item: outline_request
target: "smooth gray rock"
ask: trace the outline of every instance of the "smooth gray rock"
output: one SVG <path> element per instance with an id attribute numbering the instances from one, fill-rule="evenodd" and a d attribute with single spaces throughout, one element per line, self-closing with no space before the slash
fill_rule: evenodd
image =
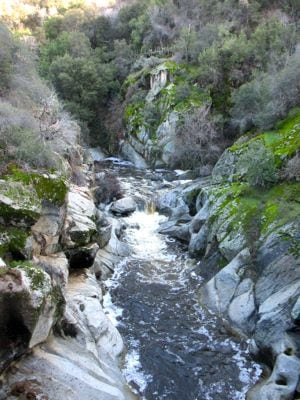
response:
<path id="1" fill-rule="evenodd" d="M 103 151 L 100 147 L 95 147 L 97 148 L 91 148 L 87 149 L 85 154 L 84 156 L 92 159 L 93 162 L 97 161 L 101 161 L 105 159 L 106 157 L 106 156 Z"/>
<path id="2" fill-rule="evenodd" d="M 279 230 L 274 232 L 269 235 L 258 250 L 257 261 L 259 277 L 256 287 L 256 295 L 259 305 L 274 293 L 291 284 L 300 280 L 300 258 L 294 256 L 291 250 L 295 242 L 297 242 L 300 238 L 300 225 L 297 223 L 292 223 L 280 228 Z M 290 236 L 292 240 L 282 239 L 280 232 L 287 232 Z"/>
<path id="3" fill-rule="evenodd" d="M 189 209 L 187 205 L 185 204 L 183 204 L 171 209 L 171 212 L 169 218 L 171 221 L 178 220 L 181 218 L 187 219 L 187 217 L 189 214 Z"/>
<path id="4" fill-rule="evenodd" d="M 258 313 L 259 317 L 256 327 L 254 337 L 255 340 L 260 349 L 272 349 L 273 354 L 277 354 L 283 351 L 282 346 L 284 346 L 286 333 L 288 331 L 295 327 L 295 326 L 291 318 L 291 313 L 294 305 L 300 294 L 300 281 L 298 281 L 285 287 L 268 297 L 259 307 Z"/>
<path id="5" fill-rule="evenodd" d="M 256 310 L 255 303 L 254 288 L 254 284 L 252 280 L 247 278 L 240 283 L 235 292 L 234 297 L 229 306 L 228 311 L 228 316 L 235 328 L 249 336 L 252 334 L 255 328 L 255 316 Z"/>
<path id="6" fill-rule="evenodd" d="M 209 210 L 210 206 L 208 200 L 203 206 L 197 213 L 193 218 L 192 221 L 190 228 L 191 228 L 191 233 L 198 233 L 201 228 L 203 225 L 207 220 L 209 216 Z"/>
<path id="7" fill-rule="evenodd" d="M 291 315 L 292 318 L 294 323 L 296 323 L 298 326 L 300 323 L 300 298 L 299 296 L 292 310 Z"/>
<path id="8" fill-rule="evenodd" d="M 132 146 L 132 145 L 126 142 L 123 142 L 121 146 L 121 154 L 124 159 L 131 161 L 137 168 L 142 169 L 146 169 L 149 167 L 147 162 L 146 161 Z"/>
<path id="9" fill-rule="evenodd" d="M 175 110 L 168 115 L 166 120 L 158 127 L 156 132 L 157 140 L 157 145 L 161 152 L 161 159 L 166 166 L 169 166 L 172 161 L 174 157 L 174 153 L 176 150 L 176 130 L 179 118 L 178 114 Z"/>
<path id="10" fill-rule="evenodd" d="M 240 253 L 225 267 L 207 283 L 200 289 L 199 295 L 200 301 L 213 311 L 219 314 L 223 314 L 227 313 L 230 304 L 237 290 L 245 271 L 251 264 L 250 254 L 248 249 L 245 249 Z M 239 306 L 239 320 L 241 317 L 241 303 Z M 243 295 L 243 292 L 239 291 L 238 290 L 237 295 Z M 238 309 L 238 302 L 232 306 Z"/>
<path id="11" fill-rule="evenodd" d="M 96 218 L 96 209 L 90 192 L 88 189 L 72 185 L 68 194 L 66 216 L 63 230 L 62 243 L 65 248 L 72 248 L 90 243 L 97 232 L 97 228 L 94 221 Z"/>
<path id="12" fill-rule="evenodd" d="M 37 222 L 31 227 L 32 237 L 31 241 L 27 241 L 26 251 L 29 259 L 33 254 L 38 254 L 49 255 L 61 251 L 60 237 L 62 230 L 64 222 L 65 215 L 65 211 L 63 207 L 60 208 L 53 205 L 47 204 L 48 205 L 43 205 L 42 209 L 41 216 Z"/>
<path id="13" fill-rule="evenodd" d="M 100 248 L 101 248 L 105 247 L 108 243 L 111 237 L 112 231 L 112 225 L 110 224 L 106 226 L 102 226 L 98 228 L 98 233 L 99 233 L 98 237 L 97 242 Z"/>
<path id="14" fill-rule="evenodd" d="M 186 224 L 177 225 L 177 223 L 172 221 L 165 224 L 159 229 L 159 233 L 167 235 L 179 240 L 185 242 L 189 243 L 190 239 L 190 235 L 189 226 L 190 225 Z"/>
<path id="15" fill-rule="evenodd" d="M 250 400 L 293 400 L 299 379 L 300 373 L 300 360 L 298 357 L 284 354 L 280 354 L 277 358 L 273 371 L 270 377 L 264 382 L 250 391 L 247 397 Z"/>
<path id="16" fill-rule="evenodd" d="M 14 383 L 26 380 L 30 382 L 39 394 L 39 398 L 60 399 L 71 400 L 78 399 L 101 400 L 131 400 L 135 398 L 130 392 L 118 367 L 118 358 L 123 349 L 123 343 L 119 333 L 107 317 L 101 305 L 102 293 L 98 283 L 90 274 L 70 275 L 67 293 L 67 307 L 63 323 L 61 327 L 61 337 L 52 336 L 43 344 L 35 348 L 32 353 L 20 360 L 15 373 L 3 378 L 6 384 L 0 389 L 0 397 L 10 400 L 14 399 L 9 390 Z"/>
<path id="17" fill-rule="evenodd" d="M 207 242 L 208 238 L 209 228 L 205 223 L 201 228 L 199 232 L 191 235 L 191 239 L 189 243 L 189 253 L 191 257 L 198 257 L 204 255 L 207 247 Z"/>
<path id="18" fill-rule="evenodd" d="M 133 198 L 129 197 L 125 197 L 112 203 L 110 210 L 113 213 L 123 215 L 127 215 L 135 211 L 137 207 L 136 203 Z"/>
<path id="19" fill-rule="evenodd" d="M 51 278 L 53 285 L 59 286 L 63 293 L 65 292 L 67 285 L 69 274 L 69 263 L 64 252 L 57 253 L 45 256 L 43 255 L 36 255 L 33 257 L 33 261 L 48 274 Z"/>
<path id="20" fill-rule="evenodd" d="M 212 177 L 213 183 L 222 183 L 222 182 L 231 178 L 235 172 L 236 164 L 236 155 L 228 150 L 225 150 L 221 156 L 213 169 L 212 173 Z"/>
<path id="21" fill-rule="evenodd" d="M 171 215 L 173 209 L 178 208 L 176 207 L 186 206 L 183 200 L 181 199 L 180 194 L 180 189 L 176 188 L 172 190 L 169 189 L 159 194 L 155 199 L 155 204 L 158 211 L 169 216 Z"/>

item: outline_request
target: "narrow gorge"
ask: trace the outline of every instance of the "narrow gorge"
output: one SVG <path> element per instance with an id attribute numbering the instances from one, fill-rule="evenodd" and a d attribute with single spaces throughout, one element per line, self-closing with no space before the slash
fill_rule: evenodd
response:
<path id="1" fill-rule="evenodd" d="M 299 5 L 297 0 L 13 0 L 0 2 L 0 400 L 300 400 L 300 73 Z"/>

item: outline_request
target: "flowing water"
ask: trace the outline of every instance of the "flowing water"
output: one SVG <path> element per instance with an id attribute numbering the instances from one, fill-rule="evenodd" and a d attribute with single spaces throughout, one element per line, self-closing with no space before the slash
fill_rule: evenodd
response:
<path id="1" fill-rule="evenodd" d="M 195 262 L 189 258 L 183 246 L 158 233 L 159 224 L 167 218 L 145 208 L 123 219 L 127 226 L 125 239 L 132 249 L 132 255 L 121 262 L 117 267 L 114 275 L 107 283 L 109 290 L 104 303 L 108 314 L 115 323 L 124 339 L 128 351 L 125 358 L 123 371 L 128 381 L 144 400 L 234 400 L 245 399 L 245 394 L 249 388 L 258 378 L 261 372 L 260 367 L 251 360 L 248 351 L 248 343 L 228 335 L 220 320 L 202 308 L 197 301 L 197 289 L 203 279 L 194 272 Z M 146 179 L 141 172 L 134 174 L 132 170 L 120 168 L 118 172 L 127 192 L 149 201 L 154 192 L 159 191 L 159 184 Z"/>

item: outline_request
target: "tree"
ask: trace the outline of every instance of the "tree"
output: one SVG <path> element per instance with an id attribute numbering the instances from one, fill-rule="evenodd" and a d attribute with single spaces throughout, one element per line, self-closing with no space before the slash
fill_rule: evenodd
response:
<path id="1" fill-rule="evenodd" d="M 255 141 L 250 143 L 248 147 L 240 157 L 237 165 L 237 169 L 246 179 L 250 186 L 257 187 L 265 187 L 275 183 L 277 179 L 277 174 L 274 156 L 272 152 L 267 148 L 264 145 L 261 141 Z"/>
<path id="2" fill-rule="evenodd" d="M 241 86 L 233 95 L 233 101 L 234 105 L 231 111 L 233 120 L 238 126 L 241 133 L 245 132 L 253 127 L 257 127 L 261 129 L 268 129 L 272 128 L 277 120 L 282 119 L 286 116 L 290 108 L 294 107 L 300 103 L 300 55 L 296 53 L 292 56 L 288 58 L 287 62 L 284 68 L 274 73 L 266 74 L 261 74 L 253 80 Z"/>
<path id="3" fill-rule="evenodd" d="M 4 94 L 8 90 L 10 82 L 11 75 L 12 73 L 13 55 L 15 47 L 15 44 L 11 35 L 9 31 L 4 24 L 0 23 L 0 96 Z"/>
<path id="4" fill-rule="evenodd" d="M 206 106 L 201 107 L 201 108 L 182 114 L 182 121 L 177 130 L 175 145 L 176 150 L 174 154 L 173 167 L 177 167 L 187 169 L 198 167 L 208 166 L 212 167 L 217 160 L 222 150 L 218 142 L 220 143 L 220 137 L 212 121 L 210 120 L 209 115 L 210 108 Z"/>

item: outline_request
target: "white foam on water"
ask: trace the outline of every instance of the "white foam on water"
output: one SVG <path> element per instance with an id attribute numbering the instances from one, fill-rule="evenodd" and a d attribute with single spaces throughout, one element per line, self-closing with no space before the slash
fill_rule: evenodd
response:
<path id="1" fill-rule="evenodd" d="M 106 315 L 115 327 L 119 324 L 119 319 L 122 317 L 123 313 L 123 309 L 119 307 L 116 306 L 112 301 L 109 291 L 103 296 L 103 307 Z"/>
<path id="2" fill-rule="evenodd" d="M 127 262 L 127 258 L 125 258 L 117 265 L 115 269 L 114 274 L 111 278 L 105 281 L 105 284 L 108 289 L 103 298 L 103 306 L 105 313 L 114 326 L 118 326 L 120 324 L 119 320 L 123 314 L 123 309 L 117 306 L 113 303 L 111 298 L 110 289 L 115 288 L 119 286 L 119 278 L 123 271 L 124 266 Z"/>
<path id="3" fill-rule="evenodd" d="M 127 381 L 130 384 L 134 383 L 139 389 L 142 393 L 146 388 L 148 383 L 152 382 L 152 376 L 146 374 L 142 371 L 142 367 L 140 362 L 139 349 L 139 342 L 135 340 L 130 340 L 130 346 L 131 350 L 126 354 L 124 366 L 122 371 Z"/>
<path id="4" fill-rule="evenodd" d="M 105 283 L 110 288 L 115 288 L 119 286 L 120 277 L 124 271 L 124 266 L 131 261 L 139 262 L 140 269 L 137 273 L 139 281 L 153 283 L 167 284 L 166 292 L 176 293 L 184 286 L 189 278 L 198 279 L 190 261 L 183 258 L 177 263 L 178 257 L 169 253 L 166 237 L 158 234 L 159 224 L 167 219 L 157 213 L 149 214 L 142 211 L 137 211 L 124 219 L 128 225 L 126 232 L 126 239 L 133 252 L 131 256 L 125 259 L 116 266 L 114 276 Z M 235 351 L 233 358 L 240 371 L 239 376 L 243 388 L 239 391 L 232 387 L 230 391 L 231 400 L 245 400 L 246 394 L 249 389 L 258 379 L 261 373 L 261 368 L 253 362 L 249 365 L 247 358 L 248 352 L 230 339 L 226 339 L 223 343 L 216 342 L 216 344 L 229 347 Z M 146 374 L 142 369 L 139 352 L 141 344 L 135 340 L 130 340 L 128 346 L 129 350 L 125 357 L 123 373 L 128 382 L 139 388 L 140 392 L 144 392 L 147 386 L 152 380 L 152 376 Z M 124 310 L 114 305 L 108 292 L 104 297 L 104 308 L 114 325 L 118 326 L 118 322 Z M 225 382 L 220 381 L 215 383 L 206 389 L 205 400 L 214 400 L 214 394 L 224 392 Z M 202 323 L 200 314 L 199 319 L 199 328 L 192 331 L 205 335 L 208 342 L 214 345 L 215 341 L 213 334 Z M 213 314 L 208 313 L 204 322 L 208 326 L 207 318 L 210 314 L 209 323 L 211 328 L 215 327 Z M 178 363 L 185 363 L 180 357 L 174 353 L 169 352 Z M 157 320 L 159 320 L 159 310 L 157 310 Z M 166 337 L 167 342 L 172 339 Z M 175 305 L 180 308 L 180 303 Z M 141 320 L 140 324 L 146 323 Z"/>
<path id="5" fill-rule="evenodd" d="M 157 233 L 159 223 L 164 221 L 167 218 L 158 214 L 157 212 L 153 214 L 148 214 L 142 211 L 137 211 L 130 216 L 126 218 L 126 222 L 132 225 L 137 224 L 141 229 L 134 229 L 129 228 L 128 241 L 132 248 L 136 256 L 145 260 L 152 260 L 159 255 L 159 258 L 167 258 L 166 249 L 166 245 L 164 241 Z"/>

